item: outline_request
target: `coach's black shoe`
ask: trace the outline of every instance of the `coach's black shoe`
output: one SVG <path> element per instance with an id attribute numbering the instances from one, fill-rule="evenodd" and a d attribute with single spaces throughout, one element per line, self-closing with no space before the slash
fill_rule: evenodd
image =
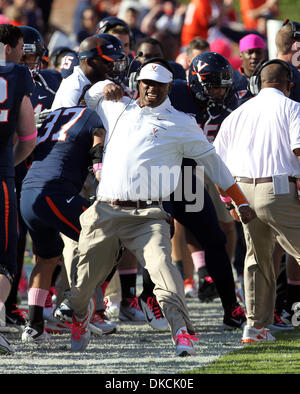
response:
<path id="1" fill-rule="evenodd" d="M 69 303 L 68 299 L 65 299 L 57 308 L 54 312 L 54 317 L 61 321 L 65 323 L 73 323 L 72 316 L 73 318 L 73 311 L 70 306 Z"/>
<path id="2" fill-rule="evenodd" d="M 11 310 L 7 310 L 6 308 L 6 322 L 7 326 L 10 326 L 15 327 L 21 330 L 23 330 L 25 327 L 26 323 L 25 316 L 24 312 L 17 307 L 15 304 Z"/>
<path id="3" fill-rule="evenodd" d="M 227 310 L 225 310 L 223 321 L 223 323 L 226 329 L 234 329 L 243 328 L 246 322 L 246 318 L 245 313 L 241 306 L 237 303 Z"/>
<path id="4" fill-rule="evenodd" d="M 202 302 L 212 302 L 214 299 L 219 297 L 216 287 L 212 279 L 209 275 L 206 269 L 206 267 L 203 267 L 198 270 L 198 297 L 201 303 Z"/>

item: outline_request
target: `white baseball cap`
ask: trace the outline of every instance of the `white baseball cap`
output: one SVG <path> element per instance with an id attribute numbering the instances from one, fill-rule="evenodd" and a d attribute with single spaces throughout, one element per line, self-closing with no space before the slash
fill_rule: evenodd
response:
<path id="1" fill-rule="evenodd" d="M 156 63 L 150 63 L 143 67 L 142 68 L 137 79 L 138 80 L 151 80 L 156 81 L 162 83 L 169 83 L 173 81 L 173 74 L 168 69 L 161 65 Z"/>

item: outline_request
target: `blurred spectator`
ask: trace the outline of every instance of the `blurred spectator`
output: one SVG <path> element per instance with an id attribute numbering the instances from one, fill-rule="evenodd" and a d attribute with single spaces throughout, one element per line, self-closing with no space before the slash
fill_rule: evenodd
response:
<path id="1" fill-rule="evenodd" d="M 180 44 L 176 37 L 168 32 L 162 31 L 158 31 L 153 34 L 150 36 L 161 42 L 164 51 L 165 59 L 169 61 L 171 60 L 175 60 L 179 52 L 180 46 Z"/>
<path id="2" fill-rule="evenodd" d="M 184 19 L 184 16 L 187 8 L 185 4 L 179 4 L 175 1 L 152 0 L 148 3 L 150 3 L 150 9 L 142 19 L 140 28 L 142 32 L 148 35 L 151 35 L 158 31 L 165 31 L 175 35 L 180 34 Z"/>
<path id="3" fill-rule="evenodd" d="M 76 37 L 78 33 L 82 30 L 83 26 L 82 21 L 82 15 L 85 9 L 94 8 L 98 15 L 98 21 L 107 16 L 109 16 L 109 13 L 102 11 L 99 10 L 99 6 L 98 8 L 97 5 L 99 2 L 99 0 L 79 0 L 75 9 L 73 23 L 73 32 L 75 36 Z"/>
<path id="4" fill-rule="evenodd" d="M 186 12 L 181 34 L 181 46 L 186 47 L 193 38 L 198 36 L 208 40 L 209 41 L 216 38 L 221 35 L 219 29 L 223 26 L 228 25 L 230 21 L 232 21 L 236 19 L 232 0 L 191 0 L 189 4 Z"/>
<path id="5" fill-rule="evenodd" d="M 240 10 L 242 18 L 244 25 L 247 30 L 256 30 L 260 33 L 264 35 L 266 34 L 266 19 L 274 19 L 279 13 L 278 0 L 240 0 Z"/>
<path id="6" fill-rule="evenodd" d="M 43 35 L 48 32 L 49 28 L 49 20 L 52 8 L 52 6 L 53 0 L 35 0 L 36 6 L 37 6 L 39 10 L 41 10 L 42 23 L 40 27 L 40 31 L 42 35 Z"/>
<path id="7" fill-rule="evenodd" d="M 81 22 L 82 28 L 78 33 L 76 37 L 76 39 L 79 44 L 86 38 L 94 34 L 95 34 L 96 29 L 99 19 L 98 13 L 97 12 L 93 7 L 89 7 L 84 10 L 82 14 Z"/>
<path id="8" fill-rule="evenodd" d="M 6 7 L 10 5 L 11 4 L 10 0 L 0 0 L 0 14 L 4 14 L 3 13 Z"/>
<path id="9" fill-rule="evenodd" d="M 4 14 L 9 20 L 11 25 L 18 26 L 27 25 L 28 23 L 26 14 L 25 10 L 21 8 L 22 9 L 19 8 L 15 5 L 10 5 L 5 9 Z"/>
<path id="10" fill-rule="evenodd" d="M 1 14 L 0 15 L 0 24 L 10 24 L 10 21 L 5 15 Z"/>
<path id="11" fill-rule="evenodd" d="M 176 61 L 177 62 L 182 65 L 186 72 L 186 76 L 188 76 L 189 70 L 189 68 L 194 58 L 201 53 L 210 51 L 210 46 L 207 40 L 204 39 L 200 37 L 195 37 L 194 39 L 190 41 L 190 42 L 186 48 L 186 51 L 183 52 L 177 56 Z"/>
<path id="12" fill-rule="evenodd" d="M 227 39 L 223 38 L 219 38 L 217 39 L 216 39 L 210 43 L 210 49 L 212 52 L 216 52 L 222 55 L 228 60 L 234 70 L 238 69 L 241 65 L 242 63 L 240 58 L 236 56 L 233 55 L 231 45 Z"/>
<path id="13" fill-rule="evenodd" d="M 138 9 L 133 7 L 128 7 L 124 13 L 123 21 L 124 20 L 126 22 L 129 27 L 131 32 L 132 46 L 132 47 L 141 39 L 147 36 L 146 34 L 142 33 L 138 26 L 139 17 L 139 13 Z"/>
<path id="14" fill-rule="evenodd" d="M 146 61 L 154 57 L 164 57 L 163 47 L 160 41 L 157 40 L 151 37 L 146 37 L 138 41 L 135 47 L 135 53 L 137 54 L 142 51 L 142 56 L 139 56 L 135 59 L 138 61 L 142 64 Z"/>
<path id="15" fill-rule="evenodd" d="M 290 99 L 295 101 L 300 102 L 300 88 L 299 90 L 300 82 L 300 24 L 289 20 L 285 20 L 283 25 L 279 31 L 277 32 L 275 41 L 277 50 L 277 58 L 281 60 L 285 61 L 289 63 L 292 70 L 293 77 L 291 82 L 295 85 L 291 89 Z"/>
<path id="16" fill-rule="evenodd" d="M 13 6 L 15 7 L 15 11 L 13 11 L 15 14 L 14 22 L 15 21 L 17 25 L 27 25 L 36 29 L 42 32 L 43 25 L 42 14 L 41 9 L 37 6 L 37 2 L 34 0 L 13 0 Z M 24 19 L 24 22 L 20 22 L 18 18 Z M 25 14 L 25 18 L 20 16 Z M 19 13 L 19 18 L 17 17 Z"/>
<path id="17" fill-rule="evenodd" d="M 96 1 L 95 2 L 95 7 L 99 14 L 105 14 L 109 16 L 117 16 L 119 12 L 120 6 L 120 5 L 122 2 L 122 0 L 100 0 Z"/>

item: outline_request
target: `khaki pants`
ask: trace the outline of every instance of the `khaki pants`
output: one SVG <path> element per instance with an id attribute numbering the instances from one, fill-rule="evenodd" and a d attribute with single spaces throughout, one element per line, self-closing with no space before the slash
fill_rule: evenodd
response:
<path id="1" fill-rule="evenodd" d="M 273 183 L 264 183 L 255 185 L 237 182 L 249 201 L 251 206 L 256 212 L 257 218 L 250 222 L 249 224 L 243 225 L 247 250 L 245 259 L 244 278 L 246 307 L 247 323 L 249 325 L 257 327 L 265 326 L 273 323 L 273 316 L 275 304 L 276 292 L 276 280 L 273 261 L 273 252 L 276 240 L 288 254 L 294 257 L 300 265 L 300 202 L 297 198 L 296 185 L 292 182 L 289 183 L 290 187 L 290 193 L 282 195 L 275 196 L 273 192 Z"/>
<path id="2" fill-rule="evenodd" d="M 112 269 L 121 244 L 133 253 L 141 264 L 148 270 L 152 280 L 155 284 L 154 292 L 161 307 L 169 323 L 174 337 L 179 328 L 186 326 L 190 333 L 195 333 L 190 321 L 185 300 L 183 282 L 177 269 L 172 263 L 171 256 L 171 250 L 170 233 L 167 214 L 159 207 L 141 209 L 121 208 L 117 206 L 111 206 L 97 200 L 93 205 L 81 215 L 80 220 L 82 228 L 78 244 L 79 260 L 77 271 L 77 283 L 72 288 L 70 301 L 75 314 L 82 319 L 86 314 L 90 298 L 96 285 L 103 282 Z"/>

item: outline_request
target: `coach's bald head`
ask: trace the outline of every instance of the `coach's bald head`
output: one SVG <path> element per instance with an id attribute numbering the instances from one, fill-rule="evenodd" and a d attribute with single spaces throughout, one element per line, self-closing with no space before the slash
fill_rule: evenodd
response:
<path id="1" fill-rule="evenodd" d="M 282 91 L 287 97 L 290 95 L 290 90 L 293 85 L 291 84 L 290 75 L 287 69 L 282 64 L 276 63 L 271 63 L 263 68 L 260 73 L 261 83 L 261 89 L 266 88 L 275 88 Z"/>

